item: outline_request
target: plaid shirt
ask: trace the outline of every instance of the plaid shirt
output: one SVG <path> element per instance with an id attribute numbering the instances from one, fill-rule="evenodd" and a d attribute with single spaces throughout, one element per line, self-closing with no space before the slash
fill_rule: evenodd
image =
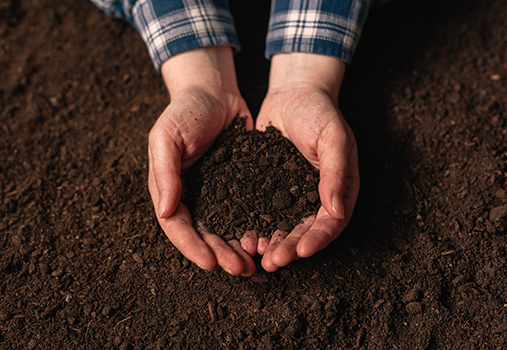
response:
<path id="1" fill-rule="evenodd" d="M 150 56 L 156 69 L 168 58 L 178 53 L 199 47 L 224 44 L 231 45 L 237 52 L 241 49 L 236 34 L 233 20 L 228 8 L 228 0 L 90 0 L 110 15 L 128 20 L 134 25 L 147 45 Z M 357 45 L 366 16 L 371 5 L 386 2 L 386 0 L 272 0 L 265 55 L 269 59 L 274 53 L 285 52 L 306 52 L 334 56 L 349 63 Z"/>

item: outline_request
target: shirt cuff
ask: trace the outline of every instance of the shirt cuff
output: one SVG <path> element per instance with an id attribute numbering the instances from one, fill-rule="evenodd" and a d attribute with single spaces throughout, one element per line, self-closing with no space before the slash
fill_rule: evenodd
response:
<path id="1" fill-rule="evenodd" d="M 350 63 L 358 43 L 360 36 L 370 5 L 371 0 L 322 0 L 318 1 L 302 0 L 273 0 L 266 44 L 265 57 L 270 59 L 272 55 L 277 53 L 298 52 L 312 53 L 333 56 L 345 62 Z"/>
<path id="2" fill-rule="evenodd" d="M 240 45 L 236 34 L 233 20 L 229 10 L 227 0 L 179 0 L 175 1 L 153 0 L 140 0 L 133 6 L 133 22 L 145 43 L 155 68 L 159 71 L 162 63 L 169 58 L 181 52 L 201 47 L 217 45 L 231 45 L 236 52 L 240 50 Z"/>

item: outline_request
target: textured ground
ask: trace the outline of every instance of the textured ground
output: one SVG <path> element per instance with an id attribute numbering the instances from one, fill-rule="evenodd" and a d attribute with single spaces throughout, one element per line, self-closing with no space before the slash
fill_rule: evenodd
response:
<path id="1" fill-rule="evenodd" d="M 506 349 L 507 337 L 506 249 L 507 125 L 507 4 L 504 0 L 396 1 L 372 13 L 355 59 L 348 70 L 339 105 L 352 127 L 359 143 L 362 187 L 355 215 L 343 235 L 321 253 L 269 274 L 260 270 L 250 279 L 229 276 L 221 271 L 203 272 L 181 256 L 167 240 L 156 223 L 147 188 L 147 132 L 169 101 L 161 79 L 152 67 L 140 36 L 127 24 L 107 17 L 86 0 L 56 2 L 49 0 L 0 0 L 0 349 L 222 349 L 285 349 L 294 348 L 339 349 Z M 265 92 L 268 63 L 263 59 L 262 46 L 269 3 L 231 1 L 244 51 L 236 57 L 242 92 L 255 115 Z"/>

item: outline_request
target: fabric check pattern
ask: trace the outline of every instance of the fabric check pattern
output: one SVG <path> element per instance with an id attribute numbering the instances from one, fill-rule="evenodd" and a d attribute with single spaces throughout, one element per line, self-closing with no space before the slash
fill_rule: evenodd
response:
<path id="1" fill-rule="evenodd" d="M 240 47 L 236 34 L 233 21 L 226 1 L 192 0 L 168 1 L 161 1 L 139 0 L 133 8 L 133 22 L 147 46 L 152 60 L 157 69 L 164 61 L 175 54 L 200 47 L 224 44 L 232 45 L 238 51 Z"/>
<path id="2" fill-rule="evenodd" d="M 280 52 L 301 52 L 314 53 L 334 56 L 348 63 L 350 62 L 358 42 L 363 24 L 370 2 L 366 0 L 279 0 L 272 3 L 272 7 L 267 38 L 266 57 L 270 57 L 274 54 Z"/>
<path id="3" fill-rule="evenodd" d="M 168 58 L 178 53 L 200 47 L 223 44 L 232 46 L 236 51 L 240 51 L 240 44 L 237 38 L 233 20 L 228 7 L 228 0 L 90 0 L 110 15 L 127 20 L 135 26 L 147 46 L 151 58 L 156 69 L 160 71 L 160 65 Z M 284 52 L 306 52 L 333 56 L 349 63 L 357 46 L 363 25 L 370 7 L 387 0 L 272 0 L 265 54 L 268 59 L 275 53 Z"/>

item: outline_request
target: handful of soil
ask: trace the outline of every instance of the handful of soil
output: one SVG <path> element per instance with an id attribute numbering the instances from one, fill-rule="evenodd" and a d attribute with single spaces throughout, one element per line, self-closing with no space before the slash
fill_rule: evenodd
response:
<path id="1" fill-rule="evenodd" d="M 241 237 L 246 230 L 255 230 L 259 236 L 270 236 L 276 229 L 290 231 L 305 217 L 316 211 L 320 205 L 318 190 L 319 175 L 317 170 L 309 164 L 293 144 L 271 125 L 263 132 L 256 130 L 247 132 L 245 128 L 245 118 L 236 118 L 226 131 L 222 132 L 208 151 L 188 172 L 184 177 L 187 191 L 184 202 L 189 209 L 193 219 L 197 222 L 201 222 L 209 231 L 220 236 L 225 240 Z"/>

